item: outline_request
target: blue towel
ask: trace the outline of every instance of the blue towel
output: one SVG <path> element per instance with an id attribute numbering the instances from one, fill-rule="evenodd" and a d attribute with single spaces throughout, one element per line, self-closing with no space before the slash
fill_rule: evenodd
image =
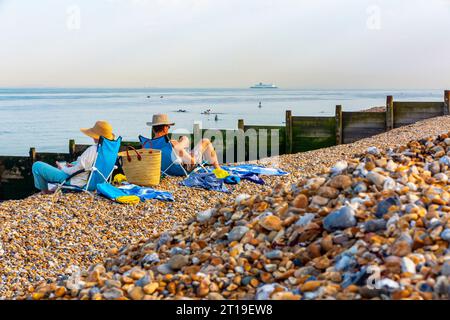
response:
<path id="1" fill-rule="evenodd" d="M 226 166 L 220 167 L 230 173 L 230 175 L 236 176 L 242 179 L 248 180 L 252 182 L 257 184 L 264 185 L 265 183 L 263 179 L 259 175 L 277 176 L 281 176 L 288 175 L 289 173 L 277 168 L 267 168 L 262 166 L 249 164 L 240 164 L 242 165 Z M 213 168 L 206 168 L 207 172 L 212 172 Z"/>
<path id="2" fill-rule="evenodd" d="M 224 180 L 216 177 L 214 173 L 191 173 L 188 178 L 180 182 L 180 184 L 189 187 L 193 187 L 202 188 L 208 190 L 224 192 L 230 192 L 224 184 Z"/>
<path id="3" fill-rule="evenodd" d="M 277 176 L 281 176 L 288 175 L 289 173 L 277 168 L 269 168 L 258 165 L 248 164 L 240 164 L 242 165 L 226 166 L 222 166 L 222 170 L 223 169 L 227 171 L 231 174 L 247 174 L 251 173 L 260 175 Z"/>
<path id="4" fill-rule="evenodd" d="M 235 184 L 239 184 L 241 180 L 240 177 L 239 177 L 235 175 L 230 175 L 228 176 L 223 179 L 226 184 L 230 184 L 234 185 Z"/>
<path id="5" fill-rule="evenodd" d="M 174 201 L 173 195 L 169 192 L 156 190 L 148 187 L 143 187 L 132 184 L 126 184 L 119 187 L 119 189 L 123 191 L 128 195 L 134 195 L 138 196 L 141 200 L 143 202 L 147 200 L 155 199 L 163 201 Z"/>
<path id="6" fill-rule="evenodd" d="M 117 188 L 108 183 L 97 184 L 97 192 L 109 199 L 114 200 L 119 197 L 124 196 L 135 195 L 139 197 L 142 202 L 145 202 L 146 200 L 155 199 L 163 201 L 174 201 L 173 195 L 170 192 L 154 190 L 154 189 L 146 187 L 142 187 L 131 184 L 127 184 Z"/>
<path id="7" fill-rule="evenodd" d="M 264 185 L 265 183 L 263 179 L 257 174 L 253 173 L 244 173 L 246 174 L 240 173 L 235 173 L 236 175 L 242 179 L 248 180 L 252 182 L 260 185 Z"/>

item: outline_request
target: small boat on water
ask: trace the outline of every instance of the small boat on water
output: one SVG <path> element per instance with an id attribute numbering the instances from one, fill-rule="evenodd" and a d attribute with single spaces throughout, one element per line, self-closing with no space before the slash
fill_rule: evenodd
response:
<path id="1" fill-rule="evenodd" d="M 182 113 L 188 112 L 184 109 L 180 109 L 178 110 L 177 111 L 177 112 Z"/>
<path id="2" fill-rule="evenodd" d="M 278 87 L 273 84 L 265 84 L 261 82 L 258 84 L 256 84 L 250 87 L 252 89 L 277 89 Z"/>

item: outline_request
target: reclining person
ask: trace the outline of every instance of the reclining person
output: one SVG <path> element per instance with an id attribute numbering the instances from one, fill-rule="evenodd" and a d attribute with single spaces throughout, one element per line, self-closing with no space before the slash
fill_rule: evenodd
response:
<path id="1" fill-rule="evenodd" d="M 75 173 L 84 170 L 90 170 L 94 164 L 97 152 L 97 145 L 101 136 L 112 141 L 114 139 L 114 135 L 112 132 L 112 127 L 107 121 L 97 121 L 92 129 L 83 128 L 79 130 L 93 139 L 95 145 L 91 146 L 82 153 L 74 163 L 63 164 L 56 162 L 56 167 L 40 161 L 34 163 L 32 167 L 32 171 L 34 178 L 35 187 L 45 194 L 53 193 L 48 188 L 48 183 L 61 183 Z M 70 179 L 69 184 L 73 186 L 82 187 L 87 184 L 89 176 L 89 172 L 83 172 Z"/>
<path id="2" fill-rule="evenodd" d="M 209 139 L 203 139 L 196 145 L 192 151 L 189 151 L 190 147 L 190 143 L 189 138 L 185 136 L 181 136 L 178 140 L 170 140 L 174 150 L 181 159 L 187 171 L 194 169 L 196 164 L 201 164 L 204 158 L 209 164 L 213 165 L 215 169 L 220 169 L 217 155 L 212 144 Z M 170 127 L 174 125 L 175 123 L 170 122 L 166 114 L 157 114 L 153 116 L 152 122 L 147 122 L 147 125 L 151 126 L 154 134 L 154 139 L 156 139 L 168 135 Z"/>

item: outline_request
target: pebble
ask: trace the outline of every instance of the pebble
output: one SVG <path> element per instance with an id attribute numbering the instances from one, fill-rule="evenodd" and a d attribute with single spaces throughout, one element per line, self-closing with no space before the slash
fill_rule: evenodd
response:
<path id="1" fill-rule="evenodd" d="M 312 213 L 307 213 L 299 218 L 295 224 L 297 226 L 303 227 L 308 225 L 315 217 L 316 216 Z"/>
<path id="2" fill-rule="evenodd" d="M 145 294 L 144 290 L 141 287 L 137 286 L 136 286 L 129 291 L 128 296 L 133 300 L 142 300 Z"/>
<path id="3" fill-rule="evenodd" d="M 394 190 L 397 184 L 394 179 L 390 178 L 386 178 L 383 184 L 383 190 L 387 191 L 388 190 Z"/>
<path id="4" fill-rule="evenodd" d="M 103 295 L 104 298 L 108 300 L 112 300 L 117 299 L 123 296 L 123 294 L 122 290 L 116 288 L 112 288 L 104 291 L 102 295 Z"/>
<path id="5" fill-rule="evenodd" d="M 366 151 L 369 154 L 376 155 L 380 155 L 380 150 L 375 146 L 371 146 L 367 148 Z"/>
<path id="6" fill-rule="evenodd" d="M 364 227 L 364 228 L 366 231 L 367 232 L 375 232 L 386 229 L 387 221 L 383 219 L 375 219 L 365 222 Z"/>
<path id="7" fill-rule="evenodd" d="M 211 219 L 213 211 L 212 209 L 209 209 L 198 213 L 196 218 L 198 222 L 205 222 Z"/>
<path id="8" fill-rule="evenodd" d="M 150 283 L 143 288 L 143 289 L 145 293 L 146 294 L 150 295 L 152 294 L 158 289 L 159 285 L 157 282 L 152 282 L 154 283 Z"/>
<path id="9" fill-rule="evenodd" d="M 370 182 L 374 184 L 378 187 L 383 187 L 383 185 L 386 180 L 386 176 L 380 174 L 372 171 L 368 173 L 367 178 Z"/>
<path id="10" fill-rule="evenodd" d="M 170 258 L 169 262 L 168 263 L 169 267 L 173 270 L 178 270 L 182 268 L 187 265 L 188 265 L 189 261 L 189 258 L 186 256 L 179 254 L 177 254 Z"/>
<path id="11" fill-rule="evenodd" d="M 264 269 L 268 272 L 273 272 L 277 270 L 277 265 L 275 264 L 266 264 L 265 266 L 264 264 Z"/>
<path id="12" fill-rule="evenodd" d="M 380 289 L 384 289 L 390 292 L 394 292 L 400 289 L 400 285 L 395 281 L 391 279 L 387 278 L 381 280 L 376 284 Z"/>
<path id="13" fill-rule="evenodd" d="M 258 288 L 256 292 L 255 299 L 258 300 L 269 300 L 270 296 L 275 289 L 276 288 L 274 284 L 267 284 Z"/>
<path id="14" fill-rule="evenodd" d="M 231 241 L 240 241 L 245 234 L 249 231 L 249 228 L 245 226 L 236 226 L 238 227 L 234 227 L 228 235 L 228 240 Z"/>
<path id="15" fill-rule="evenodd" d="M 297 195 L 293 202 L 293 205 L 297 208 L 305 209 L 308 205 L 308 198 L 307 196 L 303 194 L 298 194 L 300 195 Z"/>
<path id="16" fill-rule="evenodd" d="M 170 267 L 170 265 L 168 264 L 160 264 L 159 266 L 158 264 L 157 271 L 162 274 L 163 274 L 163 275 L 172 273 L 173 271 Z"/>
<path id="17" fill-rule="evenodd" d="M 332 178 L 329 183 L 329 187 L 339 189 L 346 189 L 352 185 L 352 178 L 346 175 L 339 175 Z"/>
<path id="18" fill-rule="evenodd" d="M 305 186 L 305 188 L 313 190 L 317 190 L 318 189 L 325 183 L 326 179 L 327 178 L 321 177 L 316 177 L 318 178 L 313 178 L 309 180 Z"/>
<path id="19" fill-rule="evenodd" d="M 416 272 L 416 266 L 414 262 L 410 259 L 407 257 L 403 257 L 401 261 L 401 264 L 402 272 L 413 274 L 417 273 Z"/>
<path id="20" fill-rule="evenodd" d="M 440 237 L 444 240 L 448 242 L 450 242 L 450 229 L 446 229 L 441 233 Z"/>
<path id="21" fill-rule="evenodd" d="M 450 166 L 450 157 L 448 156 L 444 156 L 439 159 L 439 163 L 447 166 Z"/>
<path id="22" fill-rule="evenodd" d="M 248 194 L 241 194 L 237 196 L 235 200 L 236 205 L 240 205 L 243 201 L 249 199 L 251 196 Z"/>
<path id="23" fill-rule="evenodd" d="M 396 197 L 390 197 L 390 198 L 383 200 L 377 205 L 377 209 L 375 215 L 377 216 L 375 217 L 381 218 L 386 214 L 388 213 L 391 207 L 400 205 L 400 200 Z"/>
<path id="24" fill-rule="evenodd" d="M 314 196 L 312 199 L 312 203 L 319 206 L 323 206 L 327 205 L 328 201 L 330 200 L 326 198 L 321 196 Z"/>
<path id="25" fill-rule="evenodd" d="M 398 166 L 394 161 L 390 160 L 389 160 L 386 165 L 386 170 L 390 171 L 392 173 L 396 171 L 398 167 Z"/>
<path id="26" fill-rule="evenodd" d="M 260 220 L 259 219 L 259 224 L 265 229 L 271 231 L 277 231 L 281 230 L 282 226 L 282 222 L 280 218 L 277 216 L 273 215 L 269 215 Z"/>
<path id="27" fill-rule="evenodd" d="M 327 186 L 322 186 L 318 191 L 318 195 L 324 198 L 333 199 L 337 198 L 339 194 L 339 190 L 338 190 L 335 188 Z"/>
<path id="28" fill-rule="evenodd" d="M 345 229 L 356 225 L 356 221 L 352 207 L 346 206 L 342 207 L 342 208 L 327 215 L 323 221 L 324 228 L 329 231 L 333 231 L 339 229 Z"/>
<path id="29" fill-rule="evenodd" d="M 392 254 L 396 256 L 403 257 L 411 253 L 411 244 L 404 240 L 398 240 L 393 244 L 392 249 Z"/>
<path id="30" fill-rule="evenodd" d="M 281 259 L 283 256 L 283 252 L 280 250 L 273 250 L 265 253 L 266 258 L 271 259 Z"/>
<path id="31" fill-rule="evenodd" d="M 157 253 L 153 253 L 149 254 L 146 254 L 143 258 L 143 265 L 150 264 L 161 261 L 160 260 L 159 257 Z"/>
<path id="32" fill-rule="evenodd" d="M 303 292 L 315 291 L 315 290 L 319 288 L 322 284 L 320 281 L 309 281 L 300 286 L 300 290 Z"/>
<path id="33" fill-rule="evenodd" d="M 450 260 L 448 260 L 444 262 L 441 269 L 441 274 L 445 276 L 450 276 Z"/>
<path id="34" fill-rule="evenodd" d="M 365 183 L 364 182 L 361 182 L 357 183 L 354 187 L 354 192 L 357 193 L 363 193 L 367 191 L 367 187 Z"/>
<path id="35" fill-rule="evenodd" d="M 336 162 L 334 166 L 331 169 L 331 173 L 334 174 L 339 174 L 346 170 L 348 168 L 348 164 L 347 161 L 343 160 Z"/>
<path id="36" fill-rule="evenodd" d="M 145 274 L 145 275 L 139 278 L 135 283 L 136 286 L 144 287 L 150 283 L 151 281 L 151 277 L 150 279 L 149 275 Z"/>

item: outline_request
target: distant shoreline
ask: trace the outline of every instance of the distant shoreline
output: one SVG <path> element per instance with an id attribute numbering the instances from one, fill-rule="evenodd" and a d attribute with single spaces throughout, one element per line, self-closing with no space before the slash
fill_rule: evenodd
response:
<path id="1" fill-rule="evenodd" d="M 379 107 L 372 107 L 368 109 L 361 110 L 361 112 L 386 112 L 386 107 L 382 106 L 377 106 Z"/>

